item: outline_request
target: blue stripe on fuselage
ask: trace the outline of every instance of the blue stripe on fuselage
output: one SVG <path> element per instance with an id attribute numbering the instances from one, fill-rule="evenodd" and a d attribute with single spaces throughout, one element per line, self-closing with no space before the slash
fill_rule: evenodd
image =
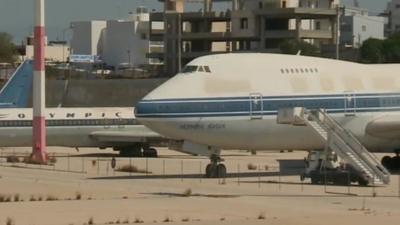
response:
<path id="1" fill-rule="evenodd" d="M 291 96 L 274 96 L 262 97 L 262 107 L 251 102 L 250 97 L 208 98 L 169 99 L 151 100 L 146 100 L 140 101 L 136 107 L 136 117 L 149 117 L 153 118 L 162 117 L 209 117 L 232 116 L 250 116 L 250 108 L 257 109 L 252 112 L 252 115 L 276 115 L 279 108 L 304 107 L 310 109 L 322 108 L 333 113 L 342 113 L 351 111 L 362 112 L 393 111 L 400 111 L 400 93 L 379 93 L 375 94 L 370 93 L 366 94 L 351 94 L 329 95 L 313 95 Z"/>

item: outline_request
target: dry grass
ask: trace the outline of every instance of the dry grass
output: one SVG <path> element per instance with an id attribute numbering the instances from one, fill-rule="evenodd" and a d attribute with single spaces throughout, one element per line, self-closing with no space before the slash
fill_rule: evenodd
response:
<path id="1" fill-rule="evenodd" d="M 144 223 L 144 221 L 138 217 L 136 217 L 133 222 L 134 223 Z"/>
<path id="2" fill-rule="evenodd" d="M 94 224 L 94 220 L 93 217 L 90 217 L 87 223 L 89 225 L 93 225 Z"/>
<path id="3" fill-rule="evenodd" d="M 46 201 L 57 201 L 60 200 L 56 197 L 52 195 L 48 195 L 46 198 Z"/>
<path id="4" fill-rule="evenodd" d="M 188 217 L 184 218 L 180 221 L 185 222 L 189 222 L 190 220 L 190 218 Z"/>
<path id="5" fill-rule="evenodd" d="M 265 220 L 266 219 L 266 215 L 265 212 L 260 212 L 260 213 L 257 218 L 259 220 Z"/>
<path id="6" fill-rule="evenodd" d="M 37 201 L 36 197 L 32 195 L 29 200 L 30 201 Z"/>
<path id="7" fill-rule="evenodd" d="M 166 216 L 164 220 L 161 222 L 168 223 L 169 222 L 173 222 L 173 220 L 168 216 Z"/>
<path id="8" fill-rule="evenodd" d="M 3 202 L 11 202 L 12 201 L 12 197 L 9 195 L 5 195 L 1 194 L 0 197 L 0 203 Z"/>
<path id="9" fill-rule="evenodd" d="M 121 172 L 138 173 L 142 173 L 148 174 L 152 173 L 143 169 L 140 169 L 133 165 L 124 165 L 119 167 L 116 170 L 116 171 Z"/>
<path id="10" fill-rule="evenodd" d="M 14 194 L 14 197 L 13 198 L 14 202 L 18 202 L 21 201 L 20 195 L 18 194 Z"/>
<path id="11" fill-rule="evenodd" d="M 6 161 L 6 162 L 11 163 L 17 163 L 21 162 L 19 158 L 20 157 L 18 157 L 14 155 L 10 155 L 12 156 L 7 156 Z"/>
<path id="12" fill-rule="evenodd" d="M 186 197 L 190 197 L 192 194 L 192 189 L 190 188 L 187 189 L 181 194 Z"/>
<path id="13" fill-rule="evenodd" d="M 15 225 L 15 222 L 13 218 L 7 217 L 6 221 L 6 225 Z"/>
<path id="14" fill-rule="evenodd" d="M 257 166 L 251 163 L 250 162 L 247 166 L 248 170 L 257 170 Z"/>
<path id="15" fill-rule="evenodd" d="M 76 192 L 75 195 L 75 200 L 81 200 L 82 198 L 82 194 L 80 192 Z"/>
<path id="16" fill-rule="evenodd" d="M 51 157 L 49 157 L 48 160 L 49 163 L 53 164 L 57 163 L 57 158 L 53 156 Z"/>

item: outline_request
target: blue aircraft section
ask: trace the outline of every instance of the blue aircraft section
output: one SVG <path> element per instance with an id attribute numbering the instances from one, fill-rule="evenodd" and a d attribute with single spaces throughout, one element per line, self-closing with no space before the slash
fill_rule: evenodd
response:
<path id="1" fill-rule="evenodd" d="M 27 107 L 28 105 L 29 98 L 31 94 L 32 90 L 33 72 L 33 60 L 27 60 L 22 63 L 8 81 L 3 87 L 0 92 L 0 108 L 20 108 Z"/>

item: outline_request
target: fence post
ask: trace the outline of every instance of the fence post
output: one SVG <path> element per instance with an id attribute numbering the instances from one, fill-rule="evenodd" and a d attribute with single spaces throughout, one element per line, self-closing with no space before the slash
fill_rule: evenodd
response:
<path id="1" fill-rule="evenodd" d="M 69 152 L 67 158 L 68 156 L 67 161 L 68 166 L 67 167 L 67 171 L 70 172 L 70 154 Z"/>
<path id="2" fill-rule="evenodd" d="M 165 158 L 163 161 L 163 177 L 165 180 L 165 174 L 166 176 L 165 171 L 166 173 L 165 168 Z"/>
<path id="3" fill-rule="evenodd" d="M 82 173 L 84 173 L 85 167 L 85 160 L 83 156 L 82 159 L 82 166 L 81 170 L 82 168 Z"/>
<path id="4" fill-rule="evenodd" d="M 237 176 L 238 180 L 237 181 L 239 187 L 240 185 L 240 163 L 238 163 L 237 168 Z"/>
<path id="5" fill-rule="evenodd" d="M 100 173 L 100 161 L 98 156 L 97 158 L 97 175 L 101 174 Z"/>
<path id="6" fill-rule="evenodd" d="M 145 160 L 146 166 L 146 173 L 145 173 L 147 177 L 149 172 L 148 167 L 148 157 L 146 157 L 146 162 Z"/>
<path id="7" fill-rule="evenodd" d="M 200 183 L 202 183 L 202 161 L 200 161 L 199 164 L 199 171 L 200 177 L 199 175 Z"/>
<path id="8" fill-rule="evenodd" d="M 183 160 L 181 160 L 181 182 L 183 182 Z"/>

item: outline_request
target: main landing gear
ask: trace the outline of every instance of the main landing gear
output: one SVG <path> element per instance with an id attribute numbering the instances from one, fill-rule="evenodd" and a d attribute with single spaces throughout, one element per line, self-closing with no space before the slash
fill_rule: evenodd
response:
<path id="1" fill-rule="evenodd" d="M 398 170 L 400 170 L 400 150 L 396 150 L 396 156 L 392 157 L 388 156 L 384 156 L 381 161 L 382 165 L 389 170 L 393 171 Z"/>
<path id="2" fill-rule="evenodd" d="M 227 173 L 227 170 L 225 165 L 221 163 L 223 160 L 220 156 L 216 155 L 211 155 L 210 159 L 211 161 L 211 163 L 207 165 L 206 170 L 206 177 L 209 178 L 225 178 Z"/>

